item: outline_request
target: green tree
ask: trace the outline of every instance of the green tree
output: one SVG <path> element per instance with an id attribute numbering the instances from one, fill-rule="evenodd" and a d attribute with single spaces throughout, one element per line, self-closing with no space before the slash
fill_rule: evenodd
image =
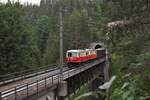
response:
<path id="1" fill-rule="evenodd" d="M 74 9 L 74 11 L 70 14 L 72 15 L 66 16 L 65 21 L 65 38 L 67 45 L 69 45 L 70 48 L 80 48 L 85 47 L 85 43 L 86 44 L 91 40 L 90 35 L 90 33 L 88 27 L 88 14 L 86 9 L 82 9 L 81 11 L 76 9 Z M 67 41 L 71 41 L 69 42 L 67 44 Z"/>
<path id="2" fill-rule="evenodd" d="M 37 35 L 39 40 L 38 41 L 38 46 L 42 54 L 46 53 L 45 52 L 46 46 L 47 48 L 48 41 L 51 31 L 51 22 L 49 17 L 47 16 L 43 16 L 39 17 L 39 19 L 37 21 L 37 29 L 38 35 Z"/>
<path id="3" fill-rule="evenodd" d="M 23 70 L 29 68 L 29 67 L 31 64 L 30 54 L 29 49 L 30 41 L 28 37 L 29 35 L 27 30 L 27 26 L 24 20 L 24 10 L 22 6 L 17 2 L 15 4 L 11 4 L 11 3 L 0 5 L 0 28 L 1 26 L 0 33 L 0 68 L 1 74 L 6 73 L 15 72 L 18 70 Z"/>

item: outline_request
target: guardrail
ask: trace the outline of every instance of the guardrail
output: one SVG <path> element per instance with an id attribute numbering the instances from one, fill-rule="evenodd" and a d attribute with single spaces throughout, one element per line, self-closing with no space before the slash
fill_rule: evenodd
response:
<path id="1" fill-rule="evenodd" d="M 4 75 L 0 75 L 0 85 L 6 84 L 9 83 L 23 79 L 31 77 L 42 74 L 48 72 L 58 69 L 57 65 L 58 66 L 59 65 L 54 64 L 53 65 L 44 67 L 40 67 L 35 69 L 31 69 L 23 71 L 13 73 Z M 52 69 L 49 69 L 50 68 Z"/>
<path id="2" fill-rule="evenodd" d="M 23 85 L 11 88 L 4 91 L 0 92 L 0 100 L 21 100 L 28 97 L 33 95 L 36 94 L 37 94 L 41 91 L 51 87 L 52 86 L 53 86 L 59 83 L 59 80 L 60 82 L 62 78 L 64 80 L 66 79 L 81 72 L 86 70 L 99 63 L 105 61 L 105 59 L 101 59 L 98 63 L 98 61 L 94 63 L 82 65 L 82 67 L 80 67 L 73 69 L 68 69 L 64 71 L 63 72 L 63 76 L 59 76 L 61 75 L 60 72 L 60 71 L 57 73 L 51 76 L 45 77 L 44 77 L 41 79 L 31 83 L 27 83 Z M 83 67 L 84 66 L 86 67 Z"/>
<path id="3" fill-rule="evenodd" d="M 32 95 L 37 93 L 37 94 L 42 90 L 44 90 L 57 83 L 59 83 L 59 79 L 60 79 L 59 73 L 56 74 L 48 77 L 42 78 L 44 79 L 38 80 L 36 81 L 31 83 L 27 83 L 23 85 L 11 88 L 5 91 L 1 92 L 0 93 L 0 100 L 21 100 Z"/>

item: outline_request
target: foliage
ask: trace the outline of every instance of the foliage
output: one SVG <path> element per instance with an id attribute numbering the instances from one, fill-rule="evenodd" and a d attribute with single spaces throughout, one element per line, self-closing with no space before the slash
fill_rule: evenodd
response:
<path id="1" fill-rule="evenodd" d="M 138 86 L 136 87 L 140 87 L 139 88 L 137 92 L 137 94 L 146 97 L 144 96 L 149 96 L 150 94 L 149 87 L 150 89 L 150 83 L 149 85 L 150 77 L 150 72 L 149 74 L 150 70 L 150 65 L 149 61 L 150 57 L 150 53 L 148 52 L 141 54 L 136 56 L 136 61 L 130 65 L 134 67 L 130 68 L 130 69 L 134 75 L 138 75 L 139 79 L 137 83 L 139 84 L 137 84 Z"/>
<path id="2" fill-rule="evenodd" d="M 86 85 L 87 86 L 82 86 L 78 92 L 69 98 L 67 99 L 71 100 L 75 100 L 78 96 L 83 94 L 87 92 L 88 90 L 88 86 Z M 79 98 L 80 100 L 84 100 L 84 98 Z"/>
<path id="3" fill-rule="evenodd" d="M 43 16 L 39 17 L 39 19 L 37 21 L 37 31 L 38 35 L 37 33 L 39 41 L 38 39 L 37 43 L 38 42 L 37 46 L 38 44 L 38 47 L 43 55 L 44 52 L 45 54 L 45 50 L 48 43 L 48 38 L 50 34 L 51 30 L 50 19 L 48 16 Z"/>
<path id="4" fill-rule="evenodd" d="M 22 70 L 44 66 L 48 66 L 59 61 L 59 7 L 61 3 L 63 7 L 64 43 L 64 57 L 66 50 L 71 49 L 85 48 L 90 42 L 101 41 L 107 43 L 108 49 L 111 54 L 112 62 L 112 66 L 113 74 L 117 75 L 117 82 L 113 85 L 112 92 L 109 97 L 113 99 L 115 98 L 122 97 L 123 100 L 127 98 L 132 99 L 138 95 L 141 97 L 145 97 L 150 95 L 149 73 L 150 71 L 150 55 L 149 51 L 150 43 L 149 20 L 150 14 L 149 5 L 147 0 L 64 0 L 61 2 L 57 0 L 41 0 L 40 5 L 33 5 L 28 3 L 24 5 L 20 5 L 18 2 L 14 3 L 8 2 L 10 3 L 4 4 L 0 3 L 0 66 L 0 70 L 1 74 L 4 74 Z M 123 76 L 128 73 L 133 73 L 129 82 L 129 86 L 125 89 L 121 89 L 122 85 L 124 84 L 124 80 Z M 115 23 L 117 22 L 122 22 L 122 24 L 115 24 L 111 27 L 107 27 L 109 23 Z"/>
<path id="5" fill-rule="evenodd" d="M 58 50 L 53 49 L 55 48 L 59 48 L 56 46 L 55 45 L 57 44 L 57 40 L 53 40 L 55 39 L 54 36 L 55 36 L 52 31 L 53 31 L 52 26 L 52 22 L 51 18 L 46 15 L 42 15 L 44 16 L 40 16 L 37 20 L 36 27 L 37 32 L 36 33 L 36 37 L 37 49 L 40 51 L 36 54 L 39 55 L 40 58 L 39 59 L 41 58 L 40 63 L 41 67 L 42 66 L 50 65 L 52 63 L 56 63 L 55 58 L 59 57 L 57 56 L 59 55 L 56 55 Z"/>
<path id="6" fill-rule="evenodd" d="M 149 81 L 148 74 L 150 72 L 149 67 L 149 59 L 150 61 L 149 54 L 149 44 L 150 42 L 149 37 L 150 35 L 148 27 L 149 27 L 148 23 L 144 23 L 149 20 L 147 14 L 149 11 L 147 4 L 148 3 L 142 0 L 141 0 L 138 3 L 137 0 L 130 1 L 132 0 L 123 0 L 119 1 L 115 0 L 111 2 L 105 2 L 105 6 L 103 6 L 103 13 L 108 19 L 108 23 L 110 22 L 116 23 L 117 21 L 121 21 L 125 22 L 123 24 L 119 24 L 115 25 L 112 27 L 108 27 L 108 24 L 106 26 L 107 30 L 107 34 L 109 38 L 107 41 L 109 49 L 109 51 L 111 54 L 113 65 L 112 64 L 113 74 L 115 74 L 119 77 L 118 80 L 114 86 L 116 88 L 113 88 L 111 95 L 115 95 L 113 97 L 118 96 L 116 97 L 122 96 L 125 94 L 123 93 L 128 93 L 132 94 L 131 98 L 132 97 L 145 97 L 150 95 L 149 89 L 150 84 L 147 82 Z M 134 83 L 130 82 L 132 88 L 131 89 L 135 91 L 133 95 L 131 92 L 129 88 L 127 91 L 121 90 L 120 91 L 121 86 L 120 86 L 124 81 L 125 80 L 121 77 L 127 73 L 132 73 L 132 76 L 130 77 Z M 127 21 L 129 23 L 125 24 Z M 133 78 L 136 77 L 136 79 Z"/>
<path id="7" fill-rule="evenodd" d="M 52 0 L 52 2 L 49 0 L 41 0 L 40 6 L 27 3 L 24 5 L 20 5 L 17 1 L 17 3 L 13 2 L 12 4 L 9 0 L 9 3 L 0 5 L 1 21 L 1 34 L 6 38 L 1 41 L 1 62 L 0 67 L 1 65 L 1 71 L 5 73 L 9 71 L 10 73 L 16 71 L 13 69 L 24 70 L 28 68 L 33 68 L 51 65 L 49 64 L 58 62 L 59 58 L 59 37 L 59 26 L 58 28 L 59 20 L 59 6 L 60 2 Z M 100 16 L 101 8 L 99 7 L 100 1 L 95 1 L 91 2 L 90 0 L 82 0 L 84 1 L 76 0 L 64 0 L 63 4 L 63 8 L 68 10 L 64 14 L 64 52 L 69 49 L 84 48 L 86 47 L 88 43 L 99 40 L 100 33 L 96 24 L 92 24 L 93 20 L 96 23 L 99 19 L 102 20 Z M 95 10 L 92 8 L 95 7 Z M 100 21 L 97 23 L 101 23 Z"/>
<path id="8" fill-rule="evenodd" d="M 65 39 L 67 42 L 70 41 L 72 42 L 68 44 L 72 45 L 69 47 L 71 48 L 81 48 L 86 47 L 82 45 L 88 44 L 87 43 L 89 39 L 90 41 L 88 26 L 88 19 L 87 10 L 85 9 L 80 10 L 82 11 L 75 9 L 74 9 L 72 13 L 68 16 L 66 16 L 67 19 L 65 20 L 66 24 L 65 22 L 65 27 L 64 27 L 66 32 L 65 32 L 64 36 L 65 34 Z M 75 37 L 72 37 L 73 36 Z"/>
<path id="9" fill-rule="evenodd" d="M 134 91 L 136 91 L 136 87 L 135 80 L 130 79 L 126 82 L 119 83 L 121 84 L 115 88 L 107 99 L 110 100 L 136 100 L 134 99 L 139 100 L 136 98 L 140 98 L 136 96 L 136 92 Z"/>
<path id="10" fill-rule="evenodd" d="M 29 35 L 27 29 L 27 25 L 24 20 L 24 12 L 23 8 L 20 4 L 16 2 L 15 4 L 11 4 L 7 3 L 6 5 L 1 5 L 0 10 L 0 28 L 1 26 L 0 35 L 1 36 L 0 43 L 0 58 L 1 56 L 0 63 L 0 68 L 1 74 L 4 73 L 14 72 L 14 71 L 26 69 L 30 67 L 31 63 L 30 54 L 29 50 L 30 44 Z"/>

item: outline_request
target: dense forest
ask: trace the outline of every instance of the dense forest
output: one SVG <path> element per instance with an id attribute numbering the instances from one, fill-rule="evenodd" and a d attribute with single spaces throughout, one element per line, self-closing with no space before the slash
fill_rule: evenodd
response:
<path id="1" fill-rule="evenodd" d="M 90 42 L 95 41 L 99 41 L 101 37 L 101 31 L 99 31 L 99 27 L 96 22 L 101 13 L 101 8 L 99 7 L 100 3 L 85 0 L 82 1 L 78 0 L 69 1 L 71 0 L 65 0 L 61 2 L 54 0 L 41 0 L 40 5 L 34 5 L 27 3 L 22 5 L 18 2 L 10 2 L 10 1 L 6 4 L 0 4 L 0 8 L 1 30 L 0 35 L 1 33 L 0 56 L 1 56 L 0 63 L 1 67 L 0 68 L 1 74 L 6 73 L 11 73 L 13 72 L 27 69 L 34 68 L 41 66 L 46 66 L 50 65 L 54 63 L 58 63 L 59 59 L 59 11 L 60 13 L 59 7 L 60 3 L 62 5 L 63 15 L 63 24 L 64 30 L 63 28 L 64 38 L 64 57 L 65 55 L 65 51 L 69 49 L 74 49 L 85 48 Z"/>
<path id="2" fill-rule="evenodd" d="M 117 80 L 113 86 L 109 99 L 112 100 L 145 100 L 150 94 L 150 31 L 150 0 L 41 0 L 40 5 L 35 5 L 27 3 L 22 5 L 18 2 L 11 2 L 8 0 L 7 4 L 0 3 L 0 74 L 6 74 L 18 71 L 37 68 L 42 66 L 46 66 L 50 65 L 54 63 L 59 63 L 59 8 L 61 4 L 63 11 L 63 22 L 64 44 L 64 56 L 66 50 L 71 49 L 75 49 L 82 48 L 86 47 L 88 43 L 99 41 L 103 42 L 107 45 L 112 61 L 112 74 L 117 75 Z M 124 83 L 128 83 L 128 87 L 122 90 L 122 87 Z M 126 78 L 125 75 L 131 72 L 130 78 Z"/>

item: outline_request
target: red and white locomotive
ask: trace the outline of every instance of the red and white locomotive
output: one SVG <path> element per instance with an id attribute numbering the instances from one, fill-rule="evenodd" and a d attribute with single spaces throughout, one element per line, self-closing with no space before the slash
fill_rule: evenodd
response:
<path id="1" fill-rule="evenodd" d="M 101 48 L 99 49 L 92 49 L 78 50 L 68 50 L 66 54 L 66 59 L 65 60 L 68 65 L 78 64 L 86 62 L 90 60 L 101 58 L 105 57 L 106 55 L 105 48 Z"/>

